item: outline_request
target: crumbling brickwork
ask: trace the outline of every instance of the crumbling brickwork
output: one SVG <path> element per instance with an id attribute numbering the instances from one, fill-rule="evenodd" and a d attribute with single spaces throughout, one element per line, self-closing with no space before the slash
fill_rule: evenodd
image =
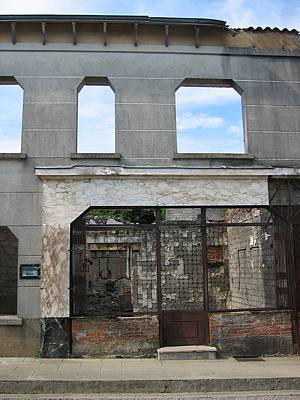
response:
<path id="1" fill-rule="evenodd" d="M 227 228 L 226 226 L 220 226 L 216 227 L 207 227 L 207 256 L 208 278 L 209 306 L 210 310 L 217 309 L 224 309 L 229 306 L 230 296 L 230 288 L 228 262 L 228 251 Z"/>
<path id="2" fill-rule="evenodd" d="M 212 345 L 215 346 L 222 352 L 231 354 L 235 356 L 254 356 L 266 354 L 290 354 L 293 350 L 291 324 L 291 313 L 288 311 L 261 311 L 257 312 L 243 311 L 242 312 L 216 313 L 210 315 L 210 340 Z"/>
<path id="3" fill-rule="evenodd" d="M 88 354 L 95 357 L 109 355 L 132 357 L 139 356 L 154 356 L 159 345 L 159 330 L 158 321 L 156 316 L 142 316 L 138 317 L 118 317 L 113 319 L 105 318 L 93 318 L 89 317 L 72 319 L 73 354 L 78 355 Z"/>

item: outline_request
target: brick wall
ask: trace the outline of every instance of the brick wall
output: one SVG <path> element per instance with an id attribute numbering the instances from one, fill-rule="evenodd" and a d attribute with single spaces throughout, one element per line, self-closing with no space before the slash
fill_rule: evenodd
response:
<path id="1" fill-rule="evenodd" d="M 96 317 L 92 318 L 93 317 L 76 318 L 72 320 L 72 353 L 76 355 L 105 356 L 120 356 L 133 357 L 152 356 L 156 355 L 156 351 L 159 346 L 159 328 L 158 321 L 156 316 L 140 316 L 138 317 L 118 317 L 113 319 Z"/>
<path id="2" fill-rule="evenodd" d="M 207 227 L 207 256 L 208 278 L 208 286 L 209 306 L 211 310 L 229 308 L 230 294 L 229 269 L 228 268 L 228 251 L 227 228 L 226 226 L 220 226 L 216 227 Z"/>
<path id="3" fill-rule="evenodd" d="M 236 356 L 250 356 L 268 354 L 291 354 L 293 351 L 292 336 L 291 313 L 287 311 L 262 311 L 258 312 L 242 311 L 241 312 L 219 313 L 210 314 L 210 341 L 213 346 L 216 346 L 219 351 Z"/>

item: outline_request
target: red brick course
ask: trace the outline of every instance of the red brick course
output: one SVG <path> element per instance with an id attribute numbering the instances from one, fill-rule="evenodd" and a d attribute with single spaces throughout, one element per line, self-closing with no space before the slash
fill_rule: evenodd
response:
<path id="1" fill-rule="evenodd" d="M 129 317 L 125 318 L 119 317 L 111 319 L 107 318 L 94 318 L 90 317 L 80 318 L 76 318 L 72 320 L 72 340 L 75 353 L 96 353 L 110 355 L 137 355 L 154 354 L 159 345 L 159 328 L 156 316 L 146 316 L 142 317 Z"/>
<path id="2" fill-rule="evenodd" d="M 240 312 L 216 313 L 210 315 L 210 338 L 211 344 L 216 346 L 222 351 L 234 354 L 272 354 L 279 353 L 288 354 L 292 352 L 292 332 L 291 313 L 288 311 L 261 311 L 257 312 L 245 311 Z"/>

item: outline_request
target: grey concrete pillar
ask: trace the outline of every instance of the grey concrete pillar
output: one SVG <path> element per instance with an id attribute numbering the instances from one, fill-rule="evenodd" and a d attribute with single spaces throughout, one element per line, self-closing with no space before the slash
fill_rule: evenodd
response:
<path id="1" fill-rule="evenodd" d="M 75 78 L 55 77 L 51 78 L 45 77 L 27 78 L 16 78 L 24 90 L 23 124 L 22 131 L 22 152 L 26 152 L 31 157 L 69 157 L 71 152 L 76 152 L 77 109 L 77 89 L 82 79 Z"/>
<path id="2" fill-rule="evenodd" d="M 172 158 L 176 150 L 176 126 L 175 103 L 175 90 L 181 81 L 176 79 L 166 79 L 128 78 L 124 79 L 118 78 L 111 78 L 110 81 L 115 92 L 116 98 L 116 152 L 121 153 L 122 157 L 135 158 Z"/>

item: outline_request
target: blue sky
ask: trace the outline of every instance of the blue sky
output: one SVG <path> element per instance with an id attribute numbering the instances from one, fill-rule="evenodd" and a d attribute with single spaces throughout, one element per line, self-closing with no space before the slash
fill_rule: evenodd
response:
<path id="1" fill-rule="evenodd" d="M 130 0 L 126 1 L 109 0 L 3 0 L 0 3 L 0 14 L 46 14 L 115 14 L 161 16 L 212 18 L 225 20 L 232 27 L 262 26 L 295 28 L 300 30 L 300 0 Z M 212 88 L 203 94 L 200 89 L 182 88 L 177 93 L 177 119 L 178 141 L 179 150 L 184 152 L 203 151 L 229 151 L 238 152 L 242 150 L 242 130 L 240 100 L 239 96 L 231 89 L 220 89 Z M 93 90 L 80 93 L 79 151 L 113 151 L 114 143 L 114 119 L 113 94 L 108 90 L 103 94 L 103 88 L 88 88 Z M 20 151 L 20 143 L 22 96 L 19 88 L 0 86 L 0 152 Z M 103 146 L 95 147 L 95 141 L 100 137 Z"/>

